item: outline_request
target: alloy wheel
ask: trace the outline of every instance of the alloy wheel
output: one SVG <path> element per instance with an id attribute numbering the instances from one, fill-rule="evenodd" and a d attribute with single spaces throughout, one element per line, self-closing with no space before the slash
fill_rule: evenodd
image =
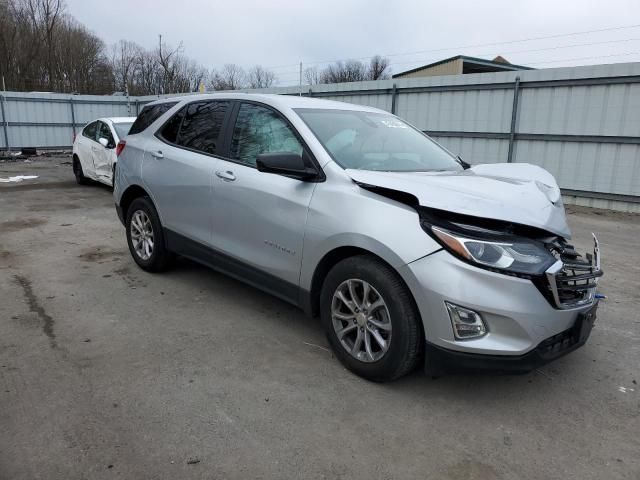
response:
<path id="1" fill-rule="evenodd" d="M 143 210 L 137 210 L 132 214 L 130 225 L 130 231 L 132 243 L 136 254 L 139 258 L 146 261 L 150 259 L 153 253 L 154 243 L 154 233 L 150 218 Z"/>
<path id="2" fill-rule="evenodd" d="M 334 330 L 343 348 L 353 357 L 363 362 L 370 363 L 380 360 L 388 351 L 391 339 L 392 325 L 388 307 L 380 293 L 369 283 L 360 279 L 347 279 L 339 285 L 333 295 L 331 309 L 331 317 Z"/>

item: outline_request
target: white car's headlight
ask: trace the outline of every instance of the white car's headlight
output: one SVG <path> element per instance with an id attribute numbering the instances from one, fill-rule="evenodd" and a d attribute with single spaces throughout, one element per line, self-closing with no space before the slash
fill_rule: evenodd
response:
<path id="1" fill-rule="evenodd" d="M 487 268 L 528 275 L 538 275 L 542 273 L 556 261 L 555 257 L 538 241 L 521 237 L 509 237 L 490 239 L 476 238 L 457 233 L 437 226 L 431 226 L 431 232 L 447 250 L 469 262 Z"/>

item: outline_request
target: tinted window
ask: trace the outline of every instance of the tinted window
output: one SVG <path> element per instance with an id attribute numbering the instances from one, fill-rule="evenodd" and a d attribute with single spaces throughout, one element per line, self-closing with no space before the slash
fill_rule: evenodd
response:
<path id="1" fill-rule="evenodd" d="M 302 154 L 303 148 L 293 132 L 284 120 L 274 111 L 268 108 L 253 104 L 243 103 L 239 110 L 232 138 L 230 156 L 234 159 L 255 166 L 257 156 L 263 153 L 286 152 Z"/>
<path id="2" fill-rule="evenodd" d="M 179 129 L 187 107 L 184 107 L 171 117 L 159 133 L 162 138 L 168 142 L 172 143 L 176 143 Z"/>
<path id="3" fill-rule="evenodd" d="M 99 124 L 99 132 L 97 138 L 98 139 L 103 138 L 107 139 L 109 147 L 110 146 L 114 146 L 115 144 L 112 133 L 109 127 L 106 123 L 102 122 L 98 122 Z"/>
<path id="4" fill-rule="evenodd" d="M 179 132 L 176 144 L 192 149 L 211 154 L 215 154 L 217 148 L 225 114 L 228 108 L 229 102 L 216 101 L 214 102 L 196 102 L 188 105 Z"/>
<path id="5" fill-rule="evenodd" d="M 178 103 L 176 102 L 167 102 L 144 107 L 137 117 L 128 134 L 135 134 L 143 131 L 164 113 Z"/>
<path id="6" fill-rule="evenodd" d="M 92 122 L 84 128 L 82 134 L 86 137 L 95 140 L 98 124 L 98 122 Z"/>

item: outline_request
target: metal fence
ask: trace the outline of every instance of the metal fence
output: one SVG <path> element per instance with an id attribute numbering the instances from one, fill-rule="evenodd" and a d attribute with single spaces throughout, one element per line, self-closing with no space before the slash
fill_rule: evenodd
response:
<path id="1" fill-rule="evenodd" d="M 394 113 L 426 132 L 469 163 L 524 162 L 543 166 L 556 177 L 568 202 L 598 207 L 640 212 L 640 63 L 580 67 L 390 80 L 371 82 L 264 89 L 260 92 L 310 96 L 372 106 Z M 156 97 L 123 98 L 7 93 L 3 97 L 4 144 L 41 147 L 70 145 L 72 136 L 71 126 L 77 127 L 98 116 L 135 115 L 140 106 Z"/>

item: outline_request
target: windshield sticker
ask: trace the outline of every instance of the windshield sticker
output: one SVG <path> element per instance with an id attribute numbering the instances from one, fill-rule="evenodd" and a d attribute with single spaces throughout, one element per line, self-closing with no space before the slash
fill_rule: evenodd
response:
<path id="1" fill-rule="evenodd" d="M 402 128 L 404 129 L 409 128 L 404 123 L 398 120 L 392 119 L 391 120 L 387 119 L 380 119 L 381 123 L 388 128 Z"/>

